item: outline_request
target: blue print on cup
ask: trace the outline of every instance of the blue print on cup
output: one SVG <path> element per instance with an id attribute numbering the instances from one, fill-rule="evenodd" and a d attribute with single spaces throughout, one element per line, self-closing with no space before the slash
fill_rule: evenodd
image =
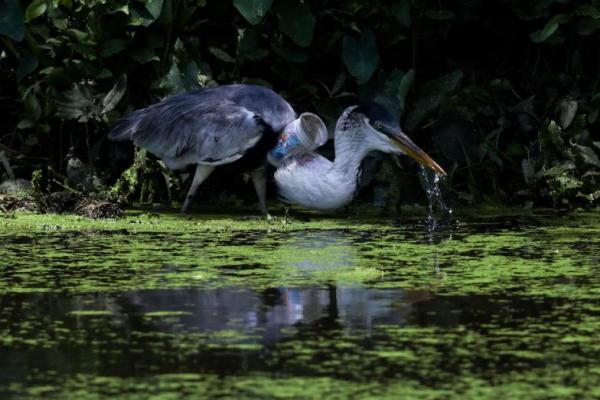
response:
<path id="1" fill-rule="evenodd" d="M 304 113 L 297 119 L 288 124 L 282 131 L 278 138 L 277 145 L 268 153 L 268 162 L 277 167 L 285 159 L 293 156 L 297 156 L 312 151 L 319 146 L 325 143 L 327 139 L 327 131 L 325 125 L 319 117 L 310 113 Z"/>
<path id="2" fill-rule="evenodd" d="M 292 155 L 301 153 L 305 149 L 303 144 L 298 136 L 289 134 L 284 131 L 279 137 L 277 144 L 270 152 L 269 159 L 276 164 L 278 164 L 285 158 Z"/>

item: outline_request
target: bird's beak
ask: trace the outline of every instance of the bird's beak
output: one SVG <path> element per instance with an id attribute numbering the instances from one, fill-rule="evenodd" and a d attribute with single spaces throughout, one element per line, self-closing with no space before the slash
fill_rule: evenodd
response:
<path id="1" fill-rule="evenodd" d="M 410 138 L 400 131 L 393 132 L 387 132 L 392 144 L 404 153 L 411 157 L 421 164 L 431 169 L 441 175 L 446 176 L 447 174 L 432 158 L 415 144 Z"/>

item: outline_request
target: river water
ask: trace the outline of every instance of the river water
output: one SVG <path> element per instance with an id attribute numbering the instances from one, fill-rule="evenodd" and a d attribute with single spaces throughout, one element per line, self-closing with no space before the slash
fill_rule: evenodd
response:
<path id="1" fill-rule="evenodd" d="M 82 218 L 19 216 L 0 220 L 0 398 L 156 399 L 241 398 L 593 398 L 600 398 L 600 218 L 593 214 L 560 215 L 555 213 L 531 214 L 497 212 L 453 216 L 452 223 L 437 224 L 432 231 L 429 218 L 403 218 L 393 221 L 311 216 L 312 222 L 254 222 L 229 216 L 187 220 L 176 216 L 136 215 L 117 222 L 97 222 L 88 227 Z"/>

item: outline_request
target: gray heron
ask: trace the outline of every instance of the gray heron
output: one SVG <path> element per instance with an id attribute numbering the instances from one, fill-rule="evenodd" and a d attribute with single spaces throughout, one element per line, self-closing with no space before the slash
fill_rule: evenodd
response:
<path id="1" fill-rule="evenodd" d="M 242 169 L 250 171 L 262 213 L 266 213 L 266 170 L 268 153 L 277 144 L 279 132 L 296 118 L 294 110 L 281 96 L 264 87 L 240 84 L 220 86 L 173 96 L 149 107 L 132 112 L 114 125 L 109 135 L 111 140 L 131 140 L 136 145 L 146 149 L 161 159 L 169 169 L 178 170 L 196 164 L 195 174 L 181 211 L 187 211 L 198 187 L 218 166 L 238 161 Z M 333 162 L 314 152 L 288 158 L 275 171 L 275 181 L 284 201 L 319 210 L 330 210 L 344 206 L 352 200 L 357 187 L 361 161 L 371 151 L 406 154 L 440 174 L 446 173 L 402 132 L 396 119 L 383 107 L 374 102 L 363 105 L 350 107 L 339 117 L 335 131 L 335 158 Z"/>
<path id="2" fill-rule="evenodd" d="M 347 205 L 353 198 L 357 188 L 361 162 L 369 152 L 374 151 L 407 155 L 439 174 L 446 175 L 445 171 L 407 136 L 403 133 L 398 122 L 387 109 L 376 103 L 368 103 L 347 108 L 337 121 L 334 136 L 335 157 L 333 162 L 313 151 L 299 157 L 289 159 L 275 171 L 275 180 L 280 195 L 285 202 L 319 210 L 333 210 Z"/>
<path id="3" fill-rule="evenodd" d="M 280 95 L 267 88 L 253 85 L 239 84 L 219 86 L 173 96 L 151 106 L 132 112 L 114 125 L 109 135 L 111 140 L 131 140 L 135 145 L 146 149 L 162 160 L 167 167 L 173 170 L 181 170 L 196 164 L 195 174 L 181 210 L 186 213 L 199 186 L 218 166 L 239 161 L 242 171 L 249 171 L 258 197 L 261 211 L 266 214 L 266 174 L 267 152 L 276 145 L 279 132 L 289 123 L 295 120 L 296 114 L 291 106 Z"/>

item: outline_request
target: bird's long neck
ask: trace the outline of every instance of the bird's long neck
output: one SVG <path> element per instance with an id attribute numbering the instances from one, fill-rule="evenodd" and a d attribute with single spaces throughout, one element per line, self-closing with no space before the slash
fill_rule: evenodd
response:
<path id="1" fill-rule="evenodd" d="M 352 124 L 343 115 L 338 122 L 336 126 L 334 142 L 335 148 L 334 168 L 340 173 L 350 176 L 354 176 L 358 175 L 360 164 L 370 150 L 361 138 L 360 132 L 358 132 L 359 127 Z"/>

